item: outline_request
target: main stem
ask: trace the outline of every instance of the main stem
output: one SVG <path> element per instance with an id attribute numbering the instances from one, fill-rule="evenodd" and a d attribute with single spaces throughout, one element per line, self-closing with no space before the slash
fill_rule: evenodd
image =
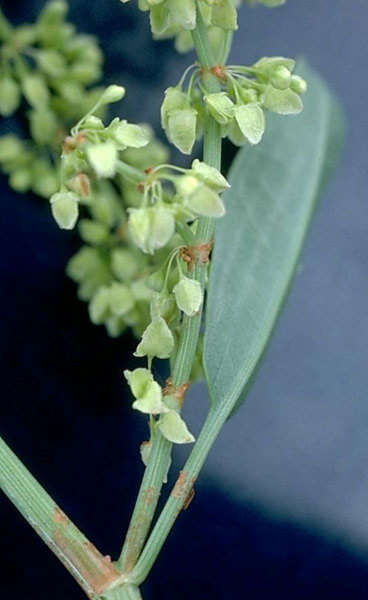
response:
<path id="1" fill-rule="evenodd" d="M 134 567 L 140 554 L 148 534 L 157 505 L 172 450 L 172 444 L 168 441 L 157 431 L 153 444 L 148 465 L 146 468 L 123 548 L 117 564 L 120 570 L 125 573 L 130 572 Z M 179 386 L 189 381 L 198 344 L 202 317 L 202 309 L 193 317 L 184 316 L 177 354 L 172 372 L 172 382 L 174 386 Z M 221 86 L 217 78 L 210 73 L 210 68 L 216 65 L 208 40 L 206 27 L 198 10 L 197 19 L 197 27 L 193 32 L 193 38 L 199 61 L 202 67 L 204 84 L 208 92 L 213 93 L 221 90 Z M 203 159 L 208 165 L 221 170 L 221 135 L 220 126 L 211 117 L 207 117 L 205 125 Z M 198 223 L 195 239 L 195 244 L 206 244 L 212 241 L 214 230 L 214 219 L 202 217 Z M 207 268 L 206 264 L 198 263 L 193 270 L 191 277 L 199 282 L 203 290 L 205 289 Z"/>

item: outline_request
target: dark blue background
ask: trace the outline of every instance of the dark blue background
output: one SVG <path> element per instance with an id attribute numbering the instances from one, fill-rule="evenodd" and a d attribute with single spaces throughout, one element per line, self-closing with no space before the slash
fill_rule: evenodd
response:
<path id="1" fill-rule="evenodd" d="M 182 514 L 144 590 L 146 599 L 223 600 L 233 597 L 257 599 L 273 598 L 365 598 L 368 587 L 368 455 L 367 358 L 368 321 L 367 184 L 367 5 L 365 1 L 323 0 L 290 0 L 281 10 L 243 9 L 231 59 L 233 63 L 247 63 L 265 54 L 306 55 L 343 101 L 349 130 L 341 165 L 314 220 L 295 284 L 258 378 L 242 411 L 225 427 L 197 486 L 197 495 L 189 510 Z M 74 286 L 64 275 L 65 262 L 79 244 L 75 235 L 59 231 L 52 221 L 46 203 L 28 196 L 13 195 L 1 177 L 0 248 L 1 288 L 1 384 L 3 400 L 2 427 L 5 439 L 80 528 L 105 553 L 117 557 L 142 470 L 137 447 L 147 434 L 141 416 L 132 413 L 121 370 L 128 365 L 134 342 L 129 336 L 114 342 L 89 323 L 85 306 L 76 299 Z M 158 124 L 158 111 L 163 89 L 178 79 L 189 58 L 175 55 L 170 42 L 152 43 L 145 14 L 139 13 L 133 3 L 123 6 L 116 0 L 71 0 L 71 18 L 82 30 L 99 35 L 106 57 L 106 81 L 124 84 L 129 92 L 121 107 L 125 118 Z M 4 571 L 1 593 L 14 599 L 61 600 L 82 598 L 82 593 L 67 573 L 8 502 L 2 499 L 3 534 L 1 539 Z M 6 3 L 4 9 L 9 17 L 20 22 L 33 20 L 43 2 L 28 0 Z M 205 408 L 204 390 L 199 388 L 188 398 L 187 415 L 195 431 Z M 1 124 L 2 133 L 14 125 L 4 120 Z M 177 454 L 178 464 L 186 452 L 181 448 Z"/>

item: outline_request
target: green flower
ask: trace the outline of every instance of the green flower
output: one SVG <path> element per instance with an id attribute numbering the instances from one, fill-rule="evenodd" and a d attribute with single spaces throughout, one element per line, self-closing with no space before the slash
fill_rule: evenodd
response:
<path id="1" fill-rule="evenodd" d="M 133 395 L 136 399 L 133 404 L 133 408 L 147 414 L 151 414 L 155 415 L 164 413 L 169 411 L 162 401 L 162 392 L 161 388 L 157 382 L 155 382 L 151 373 L 148 369 L 138 368 L 133 371 L 125 370 L 124 373 L 130 387 Z"/>
<path id="2" fill-rule="evenodd" d="M 152 254 L 157 250 L 165 246 L 169 241 L 173 235 L 175 230 L 175 221 L 171 211 L 162 206 L 152 206 L 152 207 L 136 209 L 130 209 L 129 222 L 129 230 L 135 244 L 144 252 L 148 254 Z"/>
<path id="3" fill-rule="evenodd" d="M 199 311 L 203 301 L 203 293 L 201 285 L 198 281 L 191 279 L 187 277 L 183 277 L 176 285 L 173 290 L 178 308 L 188 316 L 194 316 Z"/>
<path id="4" fill-rule="evenodd" d="M 77 221 L 79 212 L 78 207 L 78 203 L 79 199 L 77 195 L 71 192 L 60 192 L 53 195 L 50 200 L 52 215 L 61 229 L 73 229 Z"/>
<path id="5" fill-rule="evenodd" d="M 165 320 L 161 317 L 155 317 L 143 333 L 142 339 L 138 346 L 134 355 L 138 357 L 142 357 L 147 356 L 152 358 L 155 357 L 162 359 L 169 358 L 173 351 L 174 347 L 174 338 Z"/>
<path id="6" fill-rule="evenodd" d="M 0 115 L 7 117 L 11 115 L 18 107 L 20 102 L 20 90 L 18 85 L 15 80 L 8 76 L 2 76 L 0 79 Z"/>
<path id="7" fill-rule="evenodd" d="M 158 427 L 162 435 L 171 442 L 180 444 L 193 443 L 195 439 L 188 429 L 184 421 L 180 416 L 179 413 L 172 409 L 169 410 L 169 411 L 161 416 L 158 422 Z"/>

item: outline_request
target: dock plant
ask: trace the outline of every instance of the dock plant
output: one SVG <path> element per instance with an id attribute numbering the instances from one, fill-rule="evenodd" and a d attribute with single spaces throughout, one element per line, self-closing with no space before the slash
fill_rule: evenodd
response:
<path id="1" fill-rule="evenodd" d="M 131 371 L 121 365 L 122 382 L 130 391 L 132 408 L 147 422 L 148 440 L 137 440 L 144 466 L 142 482 L 120 554 L 112 561 L 101 554 L 39 484 L 3 440 L 0 446 L 1 481 L 4 492 L 65 566 L 88 596 L 96 600 L 139 600 L 141 584 L 146 581 L 165 542 L 183 508 L 188 506 L 203 464 L 220 431 L 243 402 L 267 345 L 291 281 L 317 197 L 336 157 L 340 135 L 339 109 L 324 82 L 305 62 L 282 56 L 264 56 L 252 63 L 233 65 L 229 60 L 232 38 L 238 27 L 238 10 L 250 10 L 236 0 L 138 0 L 136 8 L 147 13 L 154 39 L 173 38 L 177 51 L 195 53 L 191 63 L 162 94 L 161 123 L 169 144 L 188 157 L 185 167 L 170 163 L 169 149 L 156 139 L 149 124 L 128 122 L 115 108 L 127 93 L 121 82 L 101 88 L 102 55 L 95 38 L 78 33 L 66 20 L 67 4 L 62 0 L 47 2 L 35 24 L 13 27 L 0 11 L 0 113 L 4 119 L 19 111 L 25 116 L 30 138 L 21 138 L 12 133 L 0 137 L 0 167 L 17 193 L 31 192 L 49 200 L 50 213 L 60 229 L 77 229 L 83 244 L 66 266 L 67 274 L 75 281 L 79 298 L 87 303 L 91 323 L 104 326 L 108 335 L 118 337 L 130 328 L 136 337 L 135 366 Z M 182 413 L 186 396 L 195 380 L 206 380 L 211 404 L 196 440 Z M 190 444 L 189 456 L 154 523 L 158 501 L 165 488 L 176 444 Z M 285 0 L 256 0 L 247 3 L 263 17 L 273 19 L 273 9 L 287 10 Z M 240 148 L 229 173 L 225 176 L 220 157 L 224 138 Z M 171 374 L 161 386 L 152 368 L 167 360 Z M 127 1 L 122 0 L 121 19 Z"/>

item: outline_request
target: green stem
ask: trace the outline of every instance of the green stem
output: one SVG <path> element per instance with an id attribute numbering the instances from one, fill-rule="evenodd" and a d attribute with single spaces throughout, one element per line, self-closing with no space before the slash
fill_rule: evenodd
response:
<path id="1" fill-rule="evenodd" d="M 208 454 L 231 410 L 231 406 L 226 404 L 217 410 L 210 411 L 205 422 L 197 441 L 181 473 L 179 478 L 171 493 L 135 567 L 130 576 L 130 580 L 139 585 L 146 579 L 164 544 L 198 476 Z"/>
<path id="2" fill-rule="evenodd" d="M 117 564 L 124 573 L 129 572 L 133 569 L 146 539 L 157 505 L 163 482 L 164 475 L 171 456 L 172 445 L 157 431 L 153 444 L 148 465 L 145 472 L 123 548 Z M 172 382 L 174 386 L 180 386 L 189 380 L 195 358 L 199 338 L 202 316 L 202 310 L 193 317 L 184 316 L 177 354 L 172 372 Z M 206 27 L 198 10 L 198 20 L 197 27 L 193 32 L 193 39 L 201 66 L 205 70 L 204 77 L 204 84 L 208 92 L 218 92 L 221 88 L 220 81 L 207 71 L 216 64 L 211 51 Z M 205 122 L 204 145 L 204 161 L 209 165 L 221 170 L 221 135 L 220 126 L 209 116 Z M 195 244 L 206 244 L 212 240 L 214 229 L 214 219 L 206 218 L 200 218 L 198 224 L 195 240 Z M 207 268 L 206 264 L 197 263 L 193 271 L 191 277 L 200 282 L 203 290 L 205 289 Z"/>
<path id="3" fill-rule="evenodd" d="M 164 479 L 166 475 L 171 453 L 172 444 L 167 440 L 157 431 L 155 436 L 150 455 L 149 462 L 145 470 L 143 478 L 120 557 L 117 562 L 118 569 L 125 573 L 130 572 L 133 568 L 141 551 L 148 534 L 157 505 Z"/>
<path id="4" fill-rule="evenodd" d="M 121 600 L 141 600 L 142 598 L 141 594 L 140 593 L 139 588 L 133 585 L 128 585 L 124 587 L 123 586 L 122 591 Z"/>
<path id="5" fill-rule="evenodd" d="M 90 598 L 101 593 L 103 589 L 119 578 L 119 575 L 111 564 L 76 527 L 56 504 L 0 437 L 0 475 L 1 487 L 4 492 L 47 545 L 55 554 Z"/>
<path id="6" fill-rule="evenodd" d="M 129 584 L 125 584 L 112 590 L 108 591 L 103 594 L 103 600 L 142 600 L 142 596 L 141 596 L 139 588 L 137 586 Z"/>
<path id="7" fill-rule="evenodd" d="M 117 167 L 117 171 L 120 175 L 133 183 L 137 184 L 143 181 L 147 178 L 146 174 L 140 170 L 122 161 L 118 161 Z"/>

